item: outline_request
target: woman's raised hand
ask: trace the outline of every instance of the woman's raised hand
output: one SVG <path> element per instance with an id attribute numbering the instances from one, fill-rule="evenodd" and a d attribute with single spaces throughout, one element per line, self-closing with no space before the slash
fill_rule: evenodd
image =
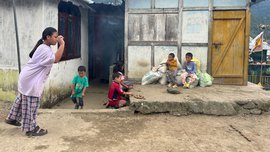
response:
<path id="1" fill-rule="evenodd" d="M 61 35 L 60 34 L 57 38 L 57 40 L 59 44 L 60 45 L 64 45 L 65 44 L 64 37 Z"/>

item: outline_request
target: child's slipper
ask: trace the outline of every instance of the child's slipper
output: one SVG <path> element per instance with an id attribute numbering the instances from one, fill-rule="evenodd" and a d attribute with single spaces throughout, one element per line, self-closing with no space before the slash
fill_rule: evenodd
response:
<path id="1" fill-rule="evenodd" d="M 9 119 L 5 119 L 5 122 L 8 124 L 16 126 L 21 126 L 21 123 L 16 120 Z"/>
<path id="2" fill-rule="evenodd" d="M 37 127 L 32 131 L 30 131 L 26 132 L 26 136 L 30 136 L 28 137 L 35 136 L 42 136 L 47 134 L 49 132 L 45 129 L 41 129 L 39 126 L 35 126 Z"/>
<path id="3" fill-rule="evenodd" d="M 265 90 L 268 91 L 270 90 L 270 86 L 267 86 L 262 88 Z"/>

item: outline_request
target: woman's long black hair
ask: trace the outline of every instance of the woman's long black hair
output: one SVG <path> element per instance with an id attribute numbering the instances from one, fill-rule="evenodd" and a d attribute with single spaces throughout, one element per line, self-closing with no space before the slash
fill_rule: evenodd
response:
<path id="1" fill-rule="evenodd" d="M 46 41 L 47 36 L 52 36 L 54 32 L 58 32 L 57 31 L 55 28 L 51 27 L 47 27 L 42 33 L 42 38 L 39 40 L 38 41 L 35 46 L 29 54 L 29 56 L 31 59 L 34 53 L 38 47 L 39 46 L 44 43 L 43 42 L 45 39 Z"/>

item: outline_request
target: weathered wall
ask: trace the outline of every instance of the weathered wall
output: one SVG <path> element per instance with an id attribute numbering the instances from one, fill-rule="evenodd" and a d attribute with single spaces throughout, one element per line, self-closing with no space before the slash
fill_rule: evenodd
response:
<path id="1" fill-rule="evenodd" d="M 7 1 L 1 0 L 0 3 L 0 48 L 0 100 L 6 100 L 11 101 L 15 99 L 17 89 L 18 69 L 17 55 L 16 44 L 15 30 L 13 14 L 12 7 L 12 1 Z M 43 2 L 38 1 L 26 0 L 21 1 L 16 1 L 16 3 L 19 38 L 20 43 L 21 59 L 22 67 L 28 60 L 28 54 L 32 48 L 35 44 L 38 38 L 36 37 L 40 37 L 40 32 L 42 29 L 43 22 L 38 22 L 37 20 L 42 17 L 42 8 Z"/>
<path id="2" fill-rule="evenodd" d="M 22 67 L 26 64 L 29 59 L 28 55 L 30 51 L 41 37 L 42 32 L 46 27 L 50 26 L 58 28 L 58 6 L 59 0 L 45 0 L 41 1 L 27 0 L 16 1 L 17 10 L 18 26 Z M 14 25 L 11 1 L 0 0 L 0 33 L 1 31 L 0 40 L 0 100 L 5 100 L 10 101 L 14 100 L 16 94 L 17 88 L 18 71 L 17 62 L 16 43 Z M 87 10 L 81 8 L 81 16 L 82 14 L 81 23 L 81 58 L 61 62 L 54 65 L 45 86 L 42 105 L 49 106 L 55 104 L 59 100 L 70 94 L 70 84 L 73 77 L 77 71 L 77 67 L 80 65 L 88 66 L 88 47 L 87 43 L 88 39 L 88 34 L 87 24 L 88 26 Z M 56 51 L 56 46 L 53 46 L 53 50 Z"/>
<path id="3" fill-rule="evenodd" d="M 158 64 L 156 61 L 160 60 L 160 58 L 166 58 L 169 52 L 178 52 L 176 53 L 182 63 L 185 59 L 185 54 L 189 52 L 193 53 L 194 57 L 198 58 L 202 63 L 201 70 L 211 72 L 208 64 L 211 63 L 211 49 L 207 49 L 211 40 L 212 34 L 211 32 L 212 28 L 212 13 L 216 10 L 231 10 L 229 9 L 241 10 L 246 9 L 248 1 L 244 0 L 196 0 L 172 0 L 168 1 L 156 0 L 155 1 L 149 0 L 140 1 L 136 0 L 126 0 L 125 29 L 125 45 L 126 71 L 129 78 L 137 79 L 141 79 L 145 73 L 149 71 L 151 67 Z M 160 50 L 156 48 L 160 46 Z"/>
<path id="4" fill-rule="evenodd" d="M 72 79 L 77 72 L 77 70 L 78 66 L 83 65 L 87 67 L 88 67 L 88 43 L 87 45 L 88 39 L 88 14 L 87 10 L 83 9 L 80 9 L 81 13 L 81 58 L 69 60 L 67 61 L 63 61 L 54 65 L 52 69 L 49 77 L 45 86 L 44 92 L 43 103 L 43 107 L 50 107 L 56 103 L 60 100 L 67 97 L 71 94 L 71 83 Z M 45 26 L 51 26 L 58 27 L 58 8 L 53 6 L 57 5 L 59 4 L 53 1 L 55 0 L 51 0 L 47 3 L 45 3 L 45 6 L 48 13 L 46 13 L 46 17 L 44 18 L 44 22 Z M 47 22 L 46 18 L 54 18 Z M 53 49 L 56 51 L 56 48 Z"/>

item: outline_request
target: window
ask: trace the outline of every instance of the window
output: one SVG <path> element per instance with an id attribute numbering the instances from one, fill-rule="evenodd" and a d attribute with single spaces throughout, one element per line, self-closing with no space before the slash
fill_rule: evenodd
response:
<path id="1" fill-rule="evenodd" d="M 62 0 L 59 4 L 58 9 L 59 12 L 58 17 L 58 26 L 59 34 L 64 36 L 65 44 L 65 50 L 61 60 L 62 61 L 81 57 L 81 16 L 79 8 L 71 3 L 72 2 L 62 2 Z"/>

